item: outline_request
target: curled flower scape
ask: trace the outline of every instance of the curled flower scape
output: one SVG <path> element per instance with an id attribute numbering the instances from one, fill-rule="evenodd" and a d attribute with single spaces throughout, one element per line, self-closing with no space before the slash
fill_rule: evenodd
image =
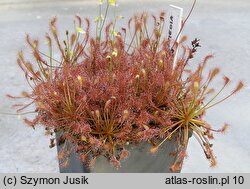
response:
<path id="1" fill-rule="evenodd" d="M 126 28 L 116 29 L 117 33 L 113 34 L 115 22 L 105 22 L 107 18 L 96 20 L 96 35 L 92 35 L 90 20 L 76 17 L 76 30 L 72 33 L 66 31 L 64 41 L 59 39 L 55 17 L 50 21 L 50 33 L 45 34 L 48 47 L 48 53 L 43 52 L 40 48 L 39 41 L 27 35 L 26 39 L 36 61 L 28 61 L 21 50 L 18 55 L 17 62 L 22 70 L 31 89 L 31 92 L 23 92 L 22 98 L 30 100 L 30 102 L 18 108 L 17 112 L 21 114 L 31 105 L 35 105 L 35 117 L 31 120 L 25 118 L 24 122 L 33 128 L 39 125 L 45 126 L 47 133 L 51 135 L 51 142 L 50 147 L 54 147 L 55 133 L 62 133 L 57 143 L 65 145 L 57 157 L 63 160 L 66 167 L 74 145 L 83 163 L 93 167 L 98 156 L 105 156 L 117 169 L 122 165 L 121 161 L 129 157 L 128 145 L 136 145 L 145 141 L 152 145 L 150 153 L 156 153 L 163 143 L 174 139 L 180 146 L 172 153 L 177 157 L 174 163 L 170 168 L 171 172 L 181 169 L 186 153 L 189 137 L 191 132 L 200 144 L 212 167 L 216 165 L 216 161 L 210 141 L 214 138 L 212 133 L 217 132 L 224 133 L 229 124 L 219 129 L 214 129 L 203 119 L 207 110 L 229 98 L 236 93 L 243 87 L 243 83 L 239 82 L 235 89 L 225 97 L 220 98 L 220 94 L 230 82 L 228 77 L 224 77 L 224 83 L 219 91 L 215 91 L 210 85 L 219 72 L 219 68 L 212 69 L 207 76 L 203 74 L 206 64 L 213 55 L 207 55 L 199 65 L 191 61 L 200 45 L 198 39 L 193 40 L 189 47 L 186 43 L 187 37 L 183 37 L 179 44 L 169 41 L 164 35 L 163 30 L 166 17 L 164 11 L 158 16 L 149 16 L 145 13 L 131 17 Z M 173 65 L 175 48 L 181 48 L 175 68 Z M 60 52 L 60 60 L 53 56 L 56 52 Z M 67 148 L 68 143 L 74 144 L 71 148 Z M 117 2 L 109 0 L 110 6 Z M 101 6 L 104 1 L 99 1 Z M 153 25 L 152 29 L 148 26 Z"/>

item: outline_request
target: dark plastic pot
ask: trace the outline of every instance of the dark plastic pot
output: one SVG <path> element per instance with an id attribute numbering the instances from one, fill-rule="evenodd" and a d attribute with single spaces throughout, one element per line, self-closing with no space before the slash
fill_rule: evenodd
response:
<path id="1" fill-rule="evenodd" d="M 128 149 L 131 155 L 127 159 L 121 162 L 121 168 L 118 169 L 114 168 L 106 158 L 101 156 L 97 158 L 93 169 L 90 170 L 87 166 L 83 164 L 77 154 L 74 150 L 70 157 L 68 166 L 64 167 L 60 166 L 60 172 L 63 173 L 166 173 L 170 172 L 169 168 L 174 162 L 176 158 L 170 154 L 178 148 L 178 144 L 174 138 L 173 140 L 165 142 L 161 147 L 156 154 L 152 155 L 148 152 L 151 147 L 152 146 L 145 142 L 137 146 L 128 146 Z M 59 152 L 63 145 L 57 146 L 58 152 Z M 61 162 L 58 164 L 61 165 Z"/>

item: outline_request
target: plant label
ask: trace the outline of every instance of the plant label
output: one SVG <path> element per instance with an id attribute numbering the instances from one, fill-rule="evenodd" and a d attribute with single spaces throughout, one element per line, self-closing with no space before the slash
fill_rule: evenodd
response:
<path id="1" fill-rule="evenodd" d="M 169 25 L 168 30 L 168 38 L 171 42 L 170 43 L 170 47 L 172 47 L 175 41 L 178 44 L 180 39 L 180 32 L 182 24 L 183 16 L 183 8 L 178 7 L 173 5 L 170 5 L 168 18 L 167 19 L 167 24 Z M 177 59 L 178 53 L 178 45 L 176 49 L 176 51 L 175 49 L 174 56 L 173 67 L 175 67 Z"/>

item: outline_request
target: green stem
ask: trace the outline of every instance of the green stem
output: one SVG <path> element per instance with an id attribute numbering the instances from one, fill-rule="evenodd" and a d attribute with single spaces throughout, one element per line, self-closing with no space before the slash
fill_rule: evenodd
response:
<path id="1" fill-rule="evenodd" d="M 103 29 L 107 16 L 107 15 L 109 8 L 109 3 L 107 3 L 107 6 L 105 12 L 104 19 L 101 26 L 99 34 L 100 41 L 101 39 L 102 29 Z"/>

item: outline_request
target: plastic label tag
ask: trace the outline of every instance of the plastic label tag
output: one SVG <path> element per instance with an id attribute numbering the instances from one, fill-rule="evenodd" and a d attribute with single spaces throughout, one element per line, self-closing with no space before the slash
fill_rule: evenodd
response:
<path id="1" fill-rule="evenodd" d="M 180 34 L 179 33 L 181 29 L 182 25 L 183 17 L 183 8 L 172 5 L 170 5 L 168 17 L 167 22 L 168 26 L 169 24 L 168 33 L 168 38 L 171 42 L 170 43 L 170 49 L 173 45 L 173 44 L 175 41 L 175 39 L 178 44 L 180 39 Z M 173 67 L 175 67 L 177 59 L 178 53 L 178 48 L 172 53 L 174 53 L 174 58 Z M 179 35 L 177 38 L 178 33 Z"/>

